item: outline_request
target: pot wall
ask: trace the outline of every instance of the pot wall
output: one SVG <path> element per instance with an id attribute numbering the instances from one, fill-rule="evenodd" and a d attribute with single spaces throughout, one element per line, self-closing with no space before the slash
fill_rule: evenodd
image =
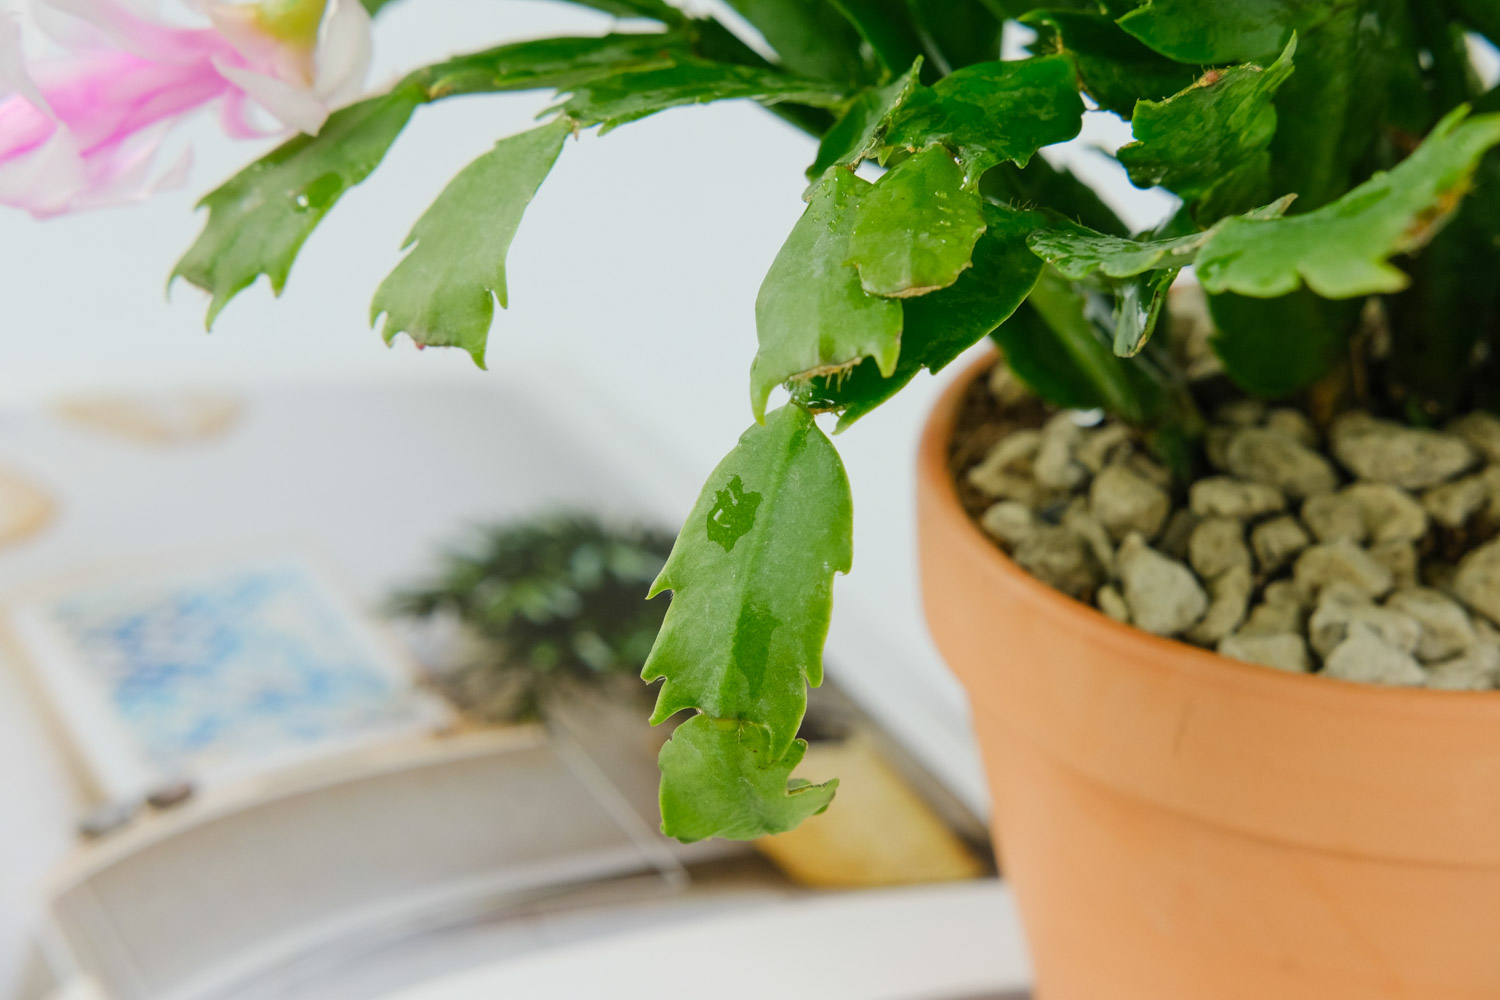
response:
<path id="1" fill-rule="evenodd" d="M 948 466 L 949 443 L 961 397 L 987 359 L 949 388 L 928 422 L 919 459 L 919 524 L 923 588 L 928 620 L 940 650 L 968 690 L 993 794 L 996 837 L 1027 926 L 1043 1000 L 1493 1000 L 1500 997 L 1500 695 L 1366 687 L 1244 664 L 1124 626 L 1036 581 L 1013 564 L 962 510 Z"/>

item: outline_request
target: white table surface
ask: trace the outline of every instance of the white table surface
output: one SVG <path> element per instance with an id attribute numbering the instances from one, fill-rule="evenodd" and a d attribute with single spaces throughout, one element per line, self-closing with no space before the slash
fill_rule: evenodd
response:
<path id="1" fill-rule="evenodd" d="M 845 894 L 757 906 L 748 912 L 720 914 L 702 920 L 621 933 L 511 959 L 395 994 L 390 1000 L 577 1000 L 593 996 L 615 1000 L 657 1000 L 664 996 L 711 996 L 719 1000 L 964 1000 L 1025 989 L 1029 970 L 1011 897 L 997 881 L 982 882 Z"/>

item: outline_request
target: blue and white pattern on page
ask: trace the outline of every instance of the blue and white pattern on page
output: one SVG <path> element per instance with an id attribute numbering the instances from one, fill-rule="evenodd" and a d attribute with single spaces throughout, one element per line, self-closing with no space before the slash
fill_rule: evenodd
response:
<path id="1" fill-rule="evenodd" d="M 72 592 L 53 601 L 47 615 L 71 649 L 76 666 L 103 695 L 150 768 L 164 775 L 207 776 L 217 771 L 255 770 L 333 744 L 347 744 L 388 732 L 431 727 L 431 704 L 416 691 L 402 664 L 369 635 L 370 629 L 307 564 L 291 560 L 238 566 L 166 578 L 134 580 Z"/>

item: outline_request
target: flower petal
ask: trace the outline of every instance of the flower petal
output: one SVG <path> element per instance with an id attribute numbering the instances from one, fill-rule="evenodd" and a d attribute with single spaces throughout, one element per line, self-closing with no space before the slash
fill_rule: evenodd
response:
<path id="1" fill-rule="evenodd" d="M 79 192 L 69 205 L 69 210 L 85 210 L 143 201 L 159 191 L 179 186 L 184 182 L 192 161 L 191 150 L 184 150 L 167 170 L 154 177 L 152 169 L 161 146 L 175 123 L 165 122 L 149 130 L 138 133 L 105 154 L 86 157 L 88 180 L 87 188 Z"/>
<path id="2" fill-rule="evenodd" d="M 44 0 L 36 6 L 38 10 L 51 9 L 73 17 L 102 33 L 114 47 L 155 62 L 179 63 L 198 62 L 211 56 L 232 53 L 234 47 L 213 28 L 176 28 L 145 19 L 116 0 Z"/>
<path id="3" fill-rule="evenodd" d="M 57 129 L 45 142 L 21 155 L 0 162 L 0 203 L 24 209 L 37 218 L 45 218 L 67 211 L 76 195 L 87 187 L 85 165 L 74 138 L 66 130 Z"/>
<path id="4" fill-rule="evenodd" d="M 226 79 L 242 90 L 253 100 L 285 125 L 315 136 L 330 113 L 328 106 L 309 92 L 281 80 L 234 65 L 225 59 L 215 58 L 212 65 Z"/>
<path id="5" fill-rule="evenodd" d="M 248 96 L 240 89 L 230 88 L 225 94 L 220 107 L 220 122 L 226 134 L 235 139 L 261 139 L 274 136 L 281 132 L 281 128 L 262 125 L 251 119 Z"/>
<path id="6" fill-rule="evenodd" d="M 371 19 L 364 5 L 357 0 L 331 0 L 330 8 L 321 26 L 317 62 L 315 93 L 333 107 L 359 97 L 369 68 L 372 54 Z"/>
<path id="7" fill-rule="evenodd" d="M 0 81 L 50 117 L 54 117 L 50 107 L 27 69 L 22 41 L 21 25 L 18 16 L 8 12 L 0 15 Z"/>

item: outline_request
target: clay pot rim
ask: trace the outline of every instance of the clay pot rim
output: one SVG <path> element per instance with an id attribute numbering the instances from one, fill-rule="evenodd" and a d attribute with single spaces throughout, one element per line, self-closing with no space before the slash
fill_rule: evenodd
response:
<path id="1" fill-rule="evenodd" d="M 1500 732 L 1500 691 L 1452 691 L 1359 683 L 1310 674 L 1299 674 L 1236 660 L 1184 641 L 1158 636 L 1112 619 L 1098 609 L 1066 595 L 1023 570 L 993 542 L 961 504 L 956 483 L 949 470 L 949 448 L 961 403 L 970 386 L 999 360 L 998 352 L 989 351 L 953 378 L 931 410 L 919 444 L 919 476 L 937 484 L 938 514 L 960 521 L 987 569 L 1026 593 L 1037 610 L 1081 633 L 1102 648 L 1134 647 L 1137 655 L 1158 654 L 1162 663 L 1170 663 L 1173 672 L 1187 674 L 1200 683 L 1252 692 L 1273 699 L 1290 699 L 1327 708 L 1342 704 L 1341 710 L 1371 714 L 1426 714 L 1442 718 L 1460 717 L 1490 720 Z"/>

